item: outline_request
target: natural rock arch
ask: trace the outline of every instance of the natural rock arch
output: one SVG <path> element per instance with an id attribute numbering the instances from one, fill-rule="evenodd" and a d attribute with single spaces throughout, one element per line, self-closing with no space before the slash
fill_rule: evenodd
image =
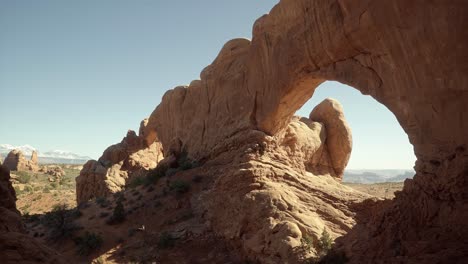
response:
<path id="1" fill-rule="evenodd" d="M 235 145 L 231 141 L 242 131 L 261 131 L 272 136 L 286 128 L 296 110 L 311 97 L 315 88 L 325 80 L 335 80 L 351 86 L 373 97 L 392 111 L 409 137 L 417 156 L 415 180 L 406 181 L 404 190 L 390 203 L 373 207 L 362 222 L 354 229 L 366 232 L 352 233 L 347 237 L 356 236 L 364 242 L 359 245 L 344 244 L 355 260 L 397 257 L 402 254 L 409 258 L 419 255 L 433 262 L 436 252 L 443 252 L 453 257 L 459 256 L 462 245 L 467 243 L 468 229 L 466 219 L 468 163 L 467 146 L 468 122 L 468 86 L 467 47 L 468 3 L 461 1 L 365 1 L 329 0 L 316 1 L 298 0 L 283 0 L 254 24 L 252 41 L 237 39 L 227 43 L 213 63 L 202 71 L 200 80 L 193 81 L 189 86 L 176 88 L 166 93 L 161 103 L 152 114 L 145 132 L 147 143 L 160 140 L 166 152 L 186 150 L 195 159 L 209 160 Z M 432 248 L 413 248 L 404 243 L 411 240 L 426 241 Z M 445 250 L 435 237 L 450 244 L 452 248 Z M 395 243 L 402 249 L 394 252 Z"/>

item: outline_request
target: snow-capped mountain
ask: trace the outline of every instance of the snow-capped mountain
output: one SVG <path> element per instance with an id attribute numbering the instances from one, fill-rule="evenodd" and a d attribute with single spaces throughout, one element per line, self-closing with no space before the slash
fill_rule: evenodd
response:
<path id="1" fill-rule="evenodd" d="M 33 154 L 31 153 L 35 150 L 37 151 L 33 146 L 27 145 L 19 146 L 15 146 L 8 144 L 1 144 L 0 147 L 0 154 L 1 152 L 2 156 L 6 156 L 11 150 L 17 149 L 21 150 L 24 155 L 29 156 Z M 6 155 L 3 155 L 4 154 Z"/>
<path id="2" fill-rule="evenodd" d="M 4 159 L 11 150 L 17 149 L 21 150 L 24 155 L 28 158 L 31 156 L 33 151 L 37 151 L 39 163 L 48 164 L 82 164 L 91 159 L 90 157 L 81 155 L 67 151 L 58 150 L 54 150 L 45 152 L 38 151 L 35 147 L 28 145 L 19 146 L 15 146 L 8 144 L 0 144 L 0 154 Z"/>

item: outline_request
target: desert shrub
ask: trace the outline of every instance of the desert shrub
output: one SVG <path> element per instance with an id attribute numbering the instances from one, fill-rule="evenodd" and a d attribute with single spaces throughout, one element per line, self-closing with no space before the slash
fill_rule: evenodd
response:
<path id="1" fill-rule="evenodd" d="M 100 218 L 104 218 L 110 215 L 109 214 L 108 212 L 101 212 L 99 215 Z"/>
<path id="2" fill-rule="evenodd" d="M 50 185 L 53 189 L 56 189 L 58 186 L 59 185 L 55 182 L 51 182 Z"/>
<path id="3" fill-rule="evenodd" d="M 31 175 L 26 172 L 20 171 L 16 172 L 16 173 L 18 176 L 18 181 L 21 183 L 25 184 L 30 182 L 31 176 Z"/>
<path id="4" fill-rule="evenodd" d="M 178 172 L 182 170 L 179 168 L 169 168 L 166 172 L 165 176 L 170 177 L 174 175 Z"/>
<path id="5" fill-rule="evenodd" d="M 29 213 L 28 215 L 24 215 L 23 218 L 27 223 L 38 222 L 40 219 L 40 215 L 36 214 L 30 215 Z"/>
<path id="6" fill-rule="evenodd" d="M 117 224 L 123 222 L 125 219 L 125 211 L 122 199 L 117 199 L 116 206 L 113 211 L 113 213 L 112 215 L 107 221 L 108 224 Z"/>
<path id="7" fill-rule="evenodd" d="M 14 188 L 16 196 L 18 196 L 22 194 L 22 192 L 18 186 L 14 186 L 13 188 Z"/>
<path id="8" fill-rule="evenodd" d="M 46 186 L 44 187 L 42 192 L 45 193 L 50 193 L 50 187 Z"/>
<path id="9" fill-rule="evenodd" d="M 316 263 L 321 264 L 343 264 L 348 262 L 349 260 L 346 256 L 344 252 L 340 251 L 331 250 Z"/>
<path id="10" fill-rule="evenodd" d="M 23 191 L 24 192 L 30 193 L 34 191 L 33 190 L 32 186 L 28 185 L 25 185 Z"/>
<path id="11" fill-rule="evenodd" d="M 50 229 L 50 238 L 53 240 L 59 240 L 63 238 L 67 238 L 71 236 L 79 227 L 72 222 L 76 216 L 71 212 L 74 210 L 68 210 L 67 205 L 63 204 L 55 205 L 52 211 L 47 213 L 43 216 L 41 220 L 42 224 Z"/>
<path id="12" fill-rule="evenodd" d="M 197 162 L 193 160 L 188 157 L 188 153 L 186 151 L 182 151 L 184 152 L 180 153 L 177 161 L 178 165 L 181 170 L 188 170 L 199 166 L 198 162 Z"/>
<path id="13" fill-rule="evenodd" d="M 188 192 L 190 189 L 190 184 L 187 182 L 180 180 L 176 180 L 172 182 L 171 181 L 169 188 L 170 186 L 170 190 L 175 191 L 175 192 L 180 194 Z"/>
<path id="14" fill-rule="evenodd" d="M 97 197 L 95 200 L 96 204 L 98 204 L 101 208 L 102 206 L 102 208 L 107 206 L 108 204 L 108 199 L 107 201 L 106 197 Z"/>
<path id="15" fill-rule="evenodd" d="M 83 236 L 76 238 L 75 237 L 75 242 L 78 247 L 78 254 L 81 255 L 86 256 L 90 254 L 93 251 L 101 247 L 103 240 L 101 236 L 97 234 L 88 232 L 86 232 Z"/>
<path id="16" fill-rule="evenodd" d="M 145 178 L 141 177 L 136 177 L 132 179 L 128 185 L 129 188 L 135 188 L 141 185 L 145 184 Z"/>
<path id="17" fill-rule="evenodd" d="M 165 176 L 167 169 L 167 167 L 162 165 L 157 167 L 154 169 L 150 170 L 147 174 L 145 178 L 145 183 L 144 181 L 145 186 L 146 186 L 157 183 L 159 179 Z"/>
<path id="18" fill-rule="evenodd" d="M 135 228 L 129 228 L 128 231 L 128 236 L 131 237 L 137 232 L 137 229 Z"/>
<path id="19" fill-rule="evenodd" d="M 69 214 L 71 219 L 76 219 L 82 216 L 82 212 L 80 211 L 78 207 L 76 208 L 75 208 L 71 210 L 70 210 Z"/>
<path id="20" fill-rule="evenodd" d="M 333 245 L 333 240 L 328 232 L 324 229 L 318 242 L 318 246 L 317 250 L 320 256 L 323 256 L 327 254 L 331 249 Z"/>
<path id="21" fill-rule="evenodd" d="M 167 232 L 162 232 L 160 236 L 158 242 L 158 247 L 161 249 L 169 248 L 174 246 L 175 244 L 175 239 L 171 234 Z"/>
<path id="22" fill-rule="evenodd" d="M 312 237 L 305 235 L 307 236 L 302 237 L 300 241 L 301 243 L 300 247 L 301 251 L 305 254 L 312 252 L 313 246 L 313 241 Z"/>
<path id="23" fill-rule="evenodd" d="M 197 176 L 193 176 L 192 181 L 196 183 L 199 183 L 203 181 L 203 177 L 200 175 L 195 175 Z"/>

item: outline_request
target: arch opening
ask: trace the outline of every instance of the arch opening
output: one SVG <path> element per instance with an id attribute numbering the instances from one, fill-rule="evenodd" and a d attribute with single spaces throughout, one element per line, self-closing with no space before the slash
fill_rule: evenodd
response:
<path id="1" fill-rule="evenodd" d="M 343 107 L 345 117 L 352 131 L 352 151 L 342 179 L 344 184 L 354 188 L 382 198 L 392 198 L 395 191 L 402 189 L 404 180 L 415 176 L 414 166 L 416 157 L 407 135 L 392 112 L 383 105 L 370 96 L 364 95 L 353 87 L 334 81 L 325 81 L 315 88 L 313 96 L 296 111 L 295 116 L 308 117 L 312 110 L 325 99 L 332 98 L 340 102 Z"/>

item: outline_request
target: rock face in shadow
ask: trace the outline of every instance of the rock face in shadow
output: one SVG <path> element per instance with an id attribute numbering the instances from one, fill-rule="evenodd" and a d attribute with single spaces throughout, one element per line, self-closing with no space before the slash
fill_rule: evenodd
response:
<path id="1" fill-rule="evenodd" d="M 108 147 L 98 161 L 92 160 L 88 161 L 84 166 L 76 180 L 76 194 L 78 203 L 84 202 L 92 198 L 101 197 L 120 191 L 135 177 L 144 176 L 148 170 L 155 168 L 158 162 L 163 158 L 161 144 L 155 140 L 149 147 L 145 144 L 144 139 L 141 134 L 137 136 L 134 131 L 129 130 L 127 134 L 120 143 Z M 141 124 L 140 133 L 143 133 L 143 129 L 147 121 L 143 120 Z"/>
<path id="2" fill-rule="evenodd" d="M 37 172 L 39 169 L 38 160 L 36 151 L 33 151 L 32 155 L 30 160 L 28 160 L 24 157 L 23 153 L 19 150 L 15 149 L 10 152 L 5 159 L 4 164 L 5 167 L 12 171 L 30 171 Z"/>
<path id="3" fill-rule="evenodd" d="M 25 233 L 20 214 L 15 205 L 16 199 L 15 192 L 10 182 L 10 174 L 8 169 L 0 165 L 0 254 L 2 263 L 65 263 L 65 262 L 60 255 L 36 240 Z"/>
<path id="4" fill-rule="evenodd" d="M 184 150 L 191 158 L 205 162 L 206 166 L 226 154 L 236 158 L 235 149 L 240 150 L 255 138 L 255 146 L 268 148 L 268 137 L 280 137 L 292 129 L 293 115 L 313 94 L 316 87 L 324 81 L 333 80 L 353 86 L 364 94 L 370 95 L 393 112 L 412 143 L 417 157 L 415 178 L 406 181 L 404 189 L 392 202 L 372 206 L 368 203 L 355 207 L 338 206 L 341 213 L 348 212 L 357 221 L 350 233 L 341 239 L 341 247 L 355 263 L 380 261 L 434 263 L 440 260 L 458 261 L 468 256 L 465 249 L 468 242 L 468 207 L 468 151 L 468 84 L 468 36 L 466 32 L 468 1 L 413 1 L 283 0 L 254 24 L 252 41 L 237 38 L 226 43 L 215 60 L 201 72 L 200 77 L 188 86 L 176 87 L 165 94 L 160 105 L 154 110 L 144 131 L 144 136 L 148 145 L 159 139 L 166 155 Z M 273 189 L 266 183 L 257 184 L 256 178 L 268 179 L 268 183 L 286 182 L 285 173 L 289 170 L 299 171 L 298 162 L 291 161 L 287 155 L 280 155 L 279 163 L 289 165 L 277 172 L 275 162 L 261 168 L 251 165 L 254 159 L 245 154 L 242 161 L 236 171 L 226 168 L 213 192 L 222 188 L 219 199 L 228 201 L 229 206 L 215 201 L 207 202 L 207 209 L 212 215 L 213 228 L 235 244 L 255 237 L 258 232 L 249 230 L 273 230 L 276 225 L 266 220 L 274 216 L 274 209 L 258 216 L 257 221 L 264 224 L 238 229 L 234 233 L 224 231 L 230 227 L 218 223 L 227 223 L 232 216 L 248 214 L 253 207 L 263 212 L 259 205 L 273 200 L 274 194 L 267 192 L 260 199 L 249 194 Z M 266 234 L 259 234 L 254 243 L 244 243 L 243 251 L 268 263 L 275 261 L 276 256 L 264 247 L 271 241 Z M 327 151 L 333 157 L 324 163 L 339 177 L 346 163 L 346 145 L 339 149 L 340 143 L 328 135 L 330 142 Z M 298 219 L 285 223 L 286 234 L 278 231 L 274 241 L 288 241 L 289 237 L 301 237 L 294 226 Z M 318 112 L 311 114 L 311 119 L 325 117 Z M 245 186 L 252 183 L 251 189 L 240 189 L 232 186 Z M 250 197 L 256 202 L 244 203 L 244 197 Z M 252 137 L 254 133 L 262 133 L 262 138 Z M 236 162 L 232 162 L 225 166 L 237 167 Z M 248 209 L 240 204 L 251 204 Z M 290 255 L 283 253 L 282 260 Z M 325 188 L 321 194 L 330 193 Z M 328 202 L 335 203 L 335 197 Z"/>

